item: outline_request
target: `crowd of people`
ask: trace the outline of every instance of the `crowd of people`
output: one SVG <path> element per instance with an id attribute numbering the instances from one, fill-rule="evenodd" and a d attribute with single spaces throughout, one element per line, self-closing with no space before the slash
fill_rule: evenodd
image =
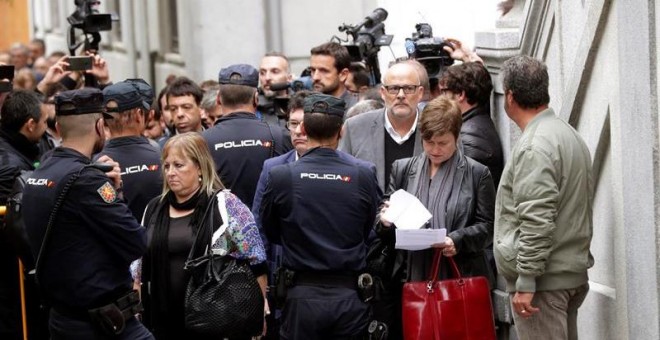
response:
<path id="1" fill-rule="evenodd" d="M 0 338 L 21 338 L 19 284 L 26 285 L 30 339 L 195 339 L 218 338 L 188 326 L 185 302 L 191 279 L 186 269 L 197 236 L 206 232 L 213 236 L 208 252 L 247 262 L 264 296 L 264 327 L 246 329 L 236 338 L 299 339 L 402 339 L 401 291 L 405 282 L 427 280 L 434 252 L 453 258 L 464 276 L 485 276 L 493 289 L 498 271 L 506 280 L 519 338 L 577 339 L 576 314 L 588 291 L 587 269 L 594 263 L 589 251 L 592 232 L 591 210 L 593 186 L 589 153 L 578 133 L 549 109 L 548 74 L 545 64 L 528 56 L 513 56 L 502 68 L 505 111 L 523 133 L 505 165 L 501 141 L 490 114 L 492 79 L 482 60 L 458 40 L 446 39 L 445 52 L 457 61 L 431 80 L 423 64 L 414 59 L 393 61 L 379 80 L 371 79 L 364 64 L 353 62 L 346 47 L 331 41 L 310 49 L 311 90 L 294 90 L 286 85 L 294 81 L 286 55 L 275 52 L 265 54 L 258 68 L 241 63 L 219 69 L 218 78 L 198 83 L 186 77 L 170 77 L 159 94 L 144 79 L 111 80 L 111 66 L 98 54 L 93 52 L 91 70 L 69 71 L 69 56 L 56 52 L 46 57 L 44 42 L 36 39 L 27 46 L 18 44 L 0 55 L 0 65 L 14 65 L 13 91 L 0 94 L 0 168 L 10 180 L 25 174 L 22 205 L 24 235 L 2 236 L 2 273 L 18 272 L 16 256 L 26 265 L 26 283 L 11 275 L 3 275 L 0 293 Z M 385 218 L 390 196 L 400 188 L 414 195 L 433 215 L 423 228 L 447 230 L 445 240 L 421 251 L 396 250 L 395 224 Z M 389 248 L 385 272 L 368 272 L 370 248 L 379 242 Z M 369 329 L 373 320 L 387 335 Z M 440 280 L 451 276 L 442 269 Z"/>

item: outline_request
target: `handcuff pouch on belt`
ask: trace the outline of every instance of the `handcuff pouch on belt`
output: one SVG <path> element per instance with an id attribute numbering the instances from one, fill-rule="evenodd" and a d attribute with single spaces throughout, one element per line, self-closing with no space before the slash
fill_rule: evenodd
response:
<path id="1" fill-rule="evenodd" d="M 96 326 L 105 334 L 112 335 L 118 335 L 122 333 L 125 327 L 125 322 L 135 315 L 139 313 L 143 310 L 138 292 L 134 290 L 129 293 L 121 297 L 112 303 L 96 308 L 88 310 L 91 321 Z"/>
<path id="2" fill-rule="evenodd" d="M 295 272 L 286 268 L 282 266 L 276 270 L 274 275 L 275 287 L 274 297 L 275 299 L 275 306 L 278 308 L 283 308 L 286 299 L 287 293 L 288 288 L 293 287 L 294 283 Z"/>

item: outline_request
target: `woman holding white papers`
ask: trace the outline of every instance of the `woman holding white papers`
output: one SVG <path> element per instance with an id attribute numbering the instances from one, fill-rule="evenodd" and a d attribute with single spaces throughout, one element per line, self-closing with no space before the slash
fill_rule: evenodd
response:
<path id="1" fill-rule="evenodd" d="M 442 248 L 444 256 L 453 256 L 463 276 L 485 276 L 494 285 L 494 275 L 485 254 L 485 249 L 492 245 L 495 190 L 491 175 L 487 167 L 462 154 L 458 138 L 462 122 L 461 111 L 456 102 L 447 96 L 442 96 L 430 101 L 421 114 L 418 132 L 422 134 L 423 148 L 424 152 L 416 157 L 398 160 L 393 163 L 389 185 L 386 191 L 389 195 L 399 189 L 403 189 L 417 197 L 431 213 L 432 217 L 423 228 L 439 229 L 446 228 L 447 235 L 443 243 L 434 244 L 433 247 Z M 400 303 L 401 283 L 409 281 L 422 281 L 428 279 L 433 249 L 417 251 L 397 251 L 391 281 L 386 287 L 391 289 L 384 296 L 386 300 L 391 298 L 391 304 L 384 303 L 394 313 L 399 313 L 398 317 L 390 318 L 401 322 L 400 305 L 396 307 L 396 300 Z M 381 216 L 389 208 L 389 201 L 383 205 L 377 229 L 381 238 L 392 240 L 396 225 Z M 447 277 L 448 265 L 443 261 L 440 280 Z M 376 315 L 384 311 L 374 310 Z"/>

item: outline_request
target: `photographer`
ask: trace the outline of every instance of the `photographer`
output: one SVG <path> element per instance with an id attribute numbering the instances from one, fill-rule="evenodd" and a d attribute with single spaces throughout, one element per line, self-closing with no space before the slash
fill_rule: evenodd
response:
<path id="1" fill-rule="evenodd" d="M 277 52 L 268 52 L 262 59 L 259 68 L 259 78 L 260 90 L 259 103 L 256 114 L 258 118 L 268 123 L 275 124 L 286 127 L 287 116 L 286 111 L 286 105 L 280 105 L 276 98 L 287 98 L 283 101 L 288 101 L 289 93 L 288 89 L 277 91 L 271 90 L 271 85 L 276 84 L 283 84 L 290 83 L 292 80 L 288 58 L 284 54 Z"/>
<path id="2" fill-rule="evenodd" d="M 352 95 L 357 97 L 359 101 L 363 100 L 365 94 L 370 88 L 370 81 L 369 74 L 365 67 L 362 63 L 358 62 L 352 62 L 349 68 L 350 72 L 345 82 L 345 87 Z"/>
<path id="3" fill-rule="evenodd" d="M 99 54 L 95 55 L 87 54 L 92 57 L 91 64 L 91 69 L 79 73 L 70 69 L 70 64 L 69 60 L 70 56 L 63 56 L 53 65 L 49 69 L 42 79 L 37 85 L 36 90 L 44 95 L 50 86 L 56 83 L 60 83 L 70 90 L 78 88 L 81 75 L 92 75 L 95 79 L 95 87 L 102 89 L 111 84 L 110 79 L 108 66 L 105 60 Z"/>

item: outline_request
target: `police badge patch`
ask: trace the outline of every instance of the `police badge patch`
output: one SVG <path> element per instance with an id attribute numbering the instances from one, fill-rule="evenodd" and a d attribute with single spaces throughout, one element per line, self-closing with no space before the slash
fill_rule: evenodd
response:
<path id="1" fill-rule="evenodd" d="M 105 203 L 112 203 L 116 200 L 117 196 L 117 193 L 110 183 L 106 182 L 106 183 L 97 189 L 97 191 Z"/>

